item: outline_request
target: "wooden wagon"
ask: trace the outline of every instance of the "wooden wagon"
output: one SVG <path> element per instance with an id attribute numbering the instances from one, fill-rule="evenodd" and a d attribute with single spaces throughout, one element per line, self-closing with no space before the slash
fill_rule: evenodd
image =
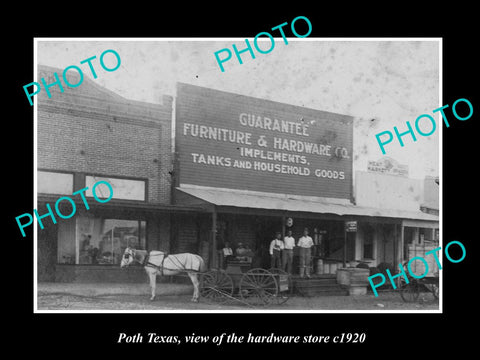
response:
<path id="1" fill-rule="evenodd" d="M 433 254 L 425 255 L 438 247 L 438 242 L 425 240 L 423 244 L 408 244 L 408 259 L 419 257 L 425 260 L 427 265 L 422 261 L 418 259 L 411 262 L 409 270 L 408 267 L 408 260 L 403 264 L 405 272 L 410 275 L 408 285 L 403 277 L 400 277 L 400 285 L 399 283 L 400 295 L 405 302 L 413 302 L 417 300 L 421 292 L 431 292 L 436 299 L 438 299 L 439 293 L 439 269 L 437 263 Z M 410 273 L 414 273 L 418 278 L 412 277 Z"/>
<path id="2" fill-rule="evenodd" d="M 231 261 L 225 270 L 219 269 L 213 269 L 202 274 L 201 279 L 200 293 L 203 298 L 219 303 L 223 303 L 230 300 L 241 302 L 247 305 L 254 306 L 267 306 L 273 304 L 283 304 L 289 299 L 292 289 L 291 278 L 289 274 L 280 269 L 274 268 L 268 270 L 260 268 L 252 268 L 250 262 L 236 261 Z"/>

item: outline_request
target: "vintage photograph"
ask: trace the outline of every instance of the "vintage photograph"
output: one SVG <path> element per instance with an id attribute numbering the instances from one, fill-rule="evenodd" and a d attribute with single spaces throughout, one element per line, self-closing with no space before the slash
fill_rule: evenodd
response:
<path id="1" fill-rule="evenodd" d="M 435 109 L 441 107 L 442 42 L 440 38 L 289 38 L 287 45 L 282 37 L 255 39 L 236 38 L 35 38 L 35 80 L 25 89 L 25 107 L 33 103 L 35 118 L 35 216 L 30 225 L 22 218 L 20 224 L 34 227 L 35 312 L 442 312 L 442 278 L 433 251 L 441 246 L 440 218 L 442 117 Z"/>

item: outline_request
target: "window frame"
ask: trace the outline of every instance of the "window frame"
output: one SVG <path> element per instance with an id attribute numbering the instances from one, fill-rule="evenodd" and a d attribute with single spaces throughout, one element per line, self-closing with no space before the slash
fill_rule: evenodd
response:
<path id="1" fill-rule="evenodd" d="M 86 184 L 87 176 L 94 177 L 117 179 L 122 180 L 143 181 L 144 185 L 144 200 L 132 199 L 125 199 L 112 197 L 112 201 L 118 200 L 122 201 L 139 202 L 145 203 L 149 202 L 149 191 L 148 193 L 149 185 L 149 179 L 141 177 L 135 177 L 119 175 L 109 175 L 105 174 L 95 173 L 88 172 L 83 174 L 83 183 L 86 188 Z M 86 194 L 86 198 L 92 198 L 94 197 Z"/>
<path id="2" fill-rule="evenodd" d="M 42 194 L 48 195 L 63 196 L 72 196 L 73 193 L 75 188 L 75 172 L 55 169 L 36 168 L 37 191 L 37 195 Z M 38 187 L 38 178 L 39 172 L 50 173 L 67 175 L 71 175 L 72 179 L 72 186 L 71 191 L 69 194 L 59 193 L 51 193 L 39 192 Z"/>
<path id="3" fill-rule="evenodd" d="M 145 217 L 141 217 L 134 219 L 130 217 L 117 216 L 109 214 L 107 215 L 101 215 L 97 214 L 94 216 L 85 216 L 91 220 L 96 219 L 108 220 L 131 221 L 136 221 L 138 228 L 138 237 L 140 242 L 142 233 L 144 235 L 145 241 L 144 245 L 142 250 L 148 250 L 148 230 L 149 222 Z M 75 219 L 74 242 L 75 253 L 74 256 L 74 263 L 56 263 L 60 265 L 85 266 L 117 267 L 120 263 L 80 263 L 81 247 L 81 239 L 77 237 L 77 218 Z M 141 222 L 145 222 L 145 227 L 142 232 Z"/>

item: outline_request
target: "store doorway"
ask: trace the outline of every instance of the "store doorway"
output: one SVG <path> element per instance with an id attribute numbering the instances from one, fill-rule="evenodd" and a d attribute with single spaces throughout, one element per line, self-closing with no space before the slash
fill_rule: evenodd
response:
<path id="1" fill-rule="evenodd" d="M 274 238 L 277 231 L 282 231 L 282 219 L 279 217 L 257 217 L 256 220 L 255 248 L 257 254 L 259 258 L 256 266 L 264 268 L 270 268 L 270 260 L 269 249 L 270 243 Z"/>

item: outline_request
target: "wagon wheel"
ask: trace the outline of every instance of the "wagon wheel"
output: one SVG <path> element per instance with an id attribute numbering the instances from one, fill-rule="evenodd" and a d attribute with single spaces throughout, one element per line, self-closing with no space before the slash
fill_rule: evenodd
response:
<path id="1" fill-rule="evenodd" d="M 413 302 L 417 300 L 419 296 L 420 292 L 420 287 L 418 283 L 415 281 L 413 281 L 408 284 L 404 284 L 400 289 L 400 294 L 402 298 L 405 302 Z"/>
<path id="2" fill-rule="evenodd" d="M 278 304 L 280 305 L 286 302 L 290 297 L 292 293 L 293 287 L 292 282 L 291 275 L 281 269 L 277 268 L 270 268 L 268 271 L 276 275 L 277 282 L 279 287 L 278 292 L 276 299 Z"/>
<path id="3" fill-rule="evenodd" d="M 231 296 L 232 298 L 234 288 L 232 279 L 225 271 L 221 270 L 212 270 L 207 272 L 202 275 L 202 280 L 200 293 L 202 297 L 217 302 L 223 302 L 227 301 Z"/>
<path id="4" fill-rule="evenodd" d="M 265 269 L 256 268 L 248 271 L 241 278 L 239 284 L 239 292 L 242 299 L 253 305 L 261 305 L 266 306 L 276 299 L 278 292 L 278 284 L 273 274 Z"/>
<path id="5" fill-rule="evenodd" d="M 439 297 L 439 284 L 435 282 L 434 283 L 430 283 L 428 286 L 428 288 L 433 295 L 435 299 L 438 299 Z"/>

